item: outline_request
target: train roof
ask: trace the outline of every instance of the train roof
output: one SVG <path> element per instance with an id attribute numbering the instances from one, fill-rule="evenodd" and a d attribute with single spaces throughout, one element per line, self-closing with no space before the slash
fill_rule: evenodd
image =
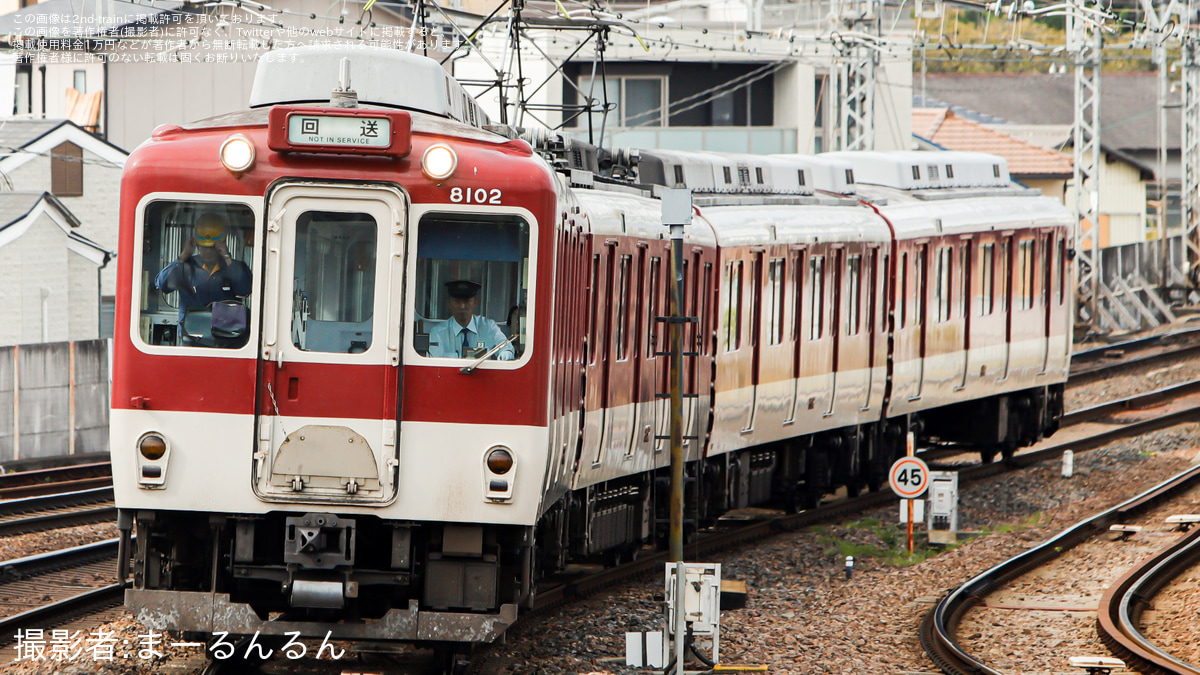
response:
<path id="1" fill-rule="evenodd" d="M 283 104 L 314 104 L 327 105 L 341 78 L 340 70 L 343 59 L 349 60 L 349 88 L 356 92 L 358 102 L 423 112 L 440 117 L 452 119 L 479 128 L 491 123 L 489 117 L 456 80 L 433 59 L 416 54 L 366 45 L 340 44 L 336 45 L 313 45 L 269 51 L 260 57 L 251 91 L 249 105 L 254 108 Z"/>
<path id="2" fill-rule="evenodd" d="M 824 153 L 821 157 L 845 161 L 853 167 L 856 180 L 861 184 L 872 184 L 903 190 L 938 190 L 952 188 L 1002 188 L 1011 185 L 1007 162 L 1003 157 L 984 153 L 952 151 L 895 151 L 891 152 L 844 151 Z"/>
<path id="3" fill-rule="evenodd" d="M 805 206 L 761 204 L 757 205 L 715 206 L 701 209 L 702 215 L 713 225 L 719 246 L 746 246 L 780 244 L 791 245 L 804 244 L 809 245 L 824 242 L 890 242 L 891 232 L 886 222 L 872 210 L 860 205 L 849 206 L 813 204 Z"/>
<path id="4" fill-rule="evenodd" d="M 1039 191 L 1013 186 L 1008 190 L 982 191 L 945 191 L 940 199 L 926 199 L 898 190 L 873 186 L 860 186 L 865 196 L 879 204 L 878 209 L 893 224 L 898 238 L 909 239 L 946 234 L 1001 231 L 1018 227 L 1027 227 L 1032 223 L 1042 226 L 1070 226 L 1074 217 L 1058 199 L 1042 196 Z"/>
<path id="5" fill-rule="evenodd" d="M 669 234 L 668 228 L 662 224 L 661 201 L 647 197 L 601 189 L 576 189 L 574 193 L 588 216 L 591 234 L 596 237 L 615 236 L 626 236 L 667 241 Z M 711 246 L 716 242 L 709 229 L 703 226 L 697 227 L 702 221 L 694 219 L 693 226 L 685 230 L 685 244 Z"/>

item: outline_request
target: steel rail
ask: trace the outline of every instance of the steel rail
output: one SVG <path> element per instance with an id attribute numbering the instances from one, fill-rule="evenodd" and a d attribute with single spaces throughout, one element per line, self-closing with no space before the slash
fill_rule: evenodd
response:
<path id="1" fill-rule="evenodd" d="M 86 615 L 121 605 L 123 603 L 125 584 L 114 583 L 103 587 L 93 589 L 52 602 L 0 620 L 0 644 L 8 644 L 15 641 L 18 631 L 31 628 L 44 629 L 62 625 Z"/>
<path id="2" fill-rule="evenodd" d="M 1151 599 L 1166 585 L 1189 570 L 1200 558 L 1200 527 L 1158 552 L 1124 575 L 1106 591 L 1101 600 L 1098 613 L 1098 630 L 1102 639 L 1113 652 L 1123 657 L 1127 662 L 1136 662 L 1144 672 L 1156 672 L 1183 675 L 1200 675 L 1200 666 L 1182 661 L 1153 644 L 1138 628 L 1143 611 L 1147 608 Z"/>
<path id="3" fill-rule="evenodd" d="M 111 475 L 104 475 L 68 480 L 56 481 L 9 487 L 0 489 L 0 499 L 6 500 L 53 494 L 72 491 L 79 491 L 113 486 Z"/>
<path id="4" fill-rule="evenodd" d="M 113 500 L 113 487 L 100 488 L 20 499 L 0 502 L 0 518 L 9 518 L 9 520 L 0 520 L 0 536 L 8 536 L 59 528 L 110 521 L 115 518 L 116 510 Z M 14 518 L 24 514 L 32 514 L 23 518 Z M 89 506 L 93 508 L 81 509 Z"/>
<path id="5" fill-rule="evenodd" d="M 1073 385 L 1088 383 L 1109 375 L 1114 371 L 1200 352 L 1200 328 L 1192 328 L 1183 330 L 1146 337 L 1074 353 L 1071 358 L 1071 371 L 1068 384 Z M 1130 356 L 1122 356 L 1117 360 L 1108 362 L 1114 352 L 1133 352 Z M 1164 351 L 1153 351 L 1161 347 Z"/>
<path id="6" fill-rule="evenodd" d="M 714 552 L 782 532 L 827 522 L 871 508 L 886 506 L 897 499 L 890 491 L 881 491 L 839 501 L 816 509 L 767 519 L 746 526 L 704 535 L 684 545 L 688 556 Z M 1102 429 L 1087 437 L 1067 441 L 1020 453 L 1004 463 L 980 464 L 959 470 L 960 486 L 1014 469 L 1058 458 L 1068 449 L 1078 453 L 1101 447 L 1120 439 L 1139 435 L 1189 421 L 1200 420 L 1200 407 L 1188 407 L 1149 419 Z M 577 597 L 586 597 L 614 584 L 651 572 L 659 572 L 669 556 L 666 552 L 656 552 L 629 563 L 560 583 L 551 582 L 538 590 L 533 611 L 542 611 Z M 1141 395 L 1147 400 L 1161 401 L 1196 391 L 1200 383 L 1189 383 Z M 1109 413 L 1126 410 L 1130 407 L 1116 402 L 1096 408 L 1111 406 Z"/>
<path id="7" fill-rule="evenodd" d="M 983 602 L 985 598 L 1005 583 L 1059 556 L 1064 552 L 1108 529 L 1109 525 L 1123 521 L 1200 480 L 1200 465 L 1184 471 L 1128 501 L 1082 521 L 1038 546 L 999 564 L 962 584 L 945 596 L 923 619 L 919 632 L 919 639 L 930 658 L 946 673 L 1002 675 L 965 651 L 954 639 L 958 624 L 969 609 Z"/>

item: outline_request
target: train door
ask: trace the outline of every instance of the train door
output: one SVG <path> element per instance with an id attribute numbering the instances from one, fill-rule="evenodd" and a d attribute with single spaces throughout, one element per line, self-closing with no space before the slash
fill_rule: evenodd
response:
<path id="1" fill-rule="evenodd" d="M 749 306 L 749 348 L 751 352 L 750 361 L 750 405 L 745 426 L 742 431 L 753 431 L 758 404 L 758 389 L 760 381 L 761 355 L 762 305 L 761 301 L 763 282 L 763 265 L 764 251 L 758 251 L 753 253 L 751 262 Z"/>
<path id="2" fill-rule="evenodd" d="M 588 344 L 585 374 L 587 385 L 584 392 L 584 417 L 583 448 L 591 452 L 590 461 L 592 465 L 599 464 L 604 458 L 604 431 L 606 427 L 608 393 L 612 293 L 611 292 L 615 254 L 615 247 L 607 244 L 597 248 L 592 257 L 588 296 L 590 301 L 587 340 Z"/>
<path id="3" fill-rule="evenodd" d="M 839 247 L 831 250 L 832 275 L 827 301 L 831 314 L 829 326 L 830 334 L 829 383 L 827 394 L 828 403 L 824 413 L 827 416 L 832 415 L 835 409 L 837 390 L 840 349 L 841 320 L 843 303 L 848 302 L 848 293 L 845 287 L 845 250 Z"/>
<path id="4" fill-rule="evenodd" d="M 1038 373 L 1043 375 L 1047 370 L 1049 355 L 1053 308 L 1053 286 L 1055 257 L 1054 252 L 1054 232 L 1049 232 L 1042 236 L 1040 253 L 1043 262 L 1042 269 L 1041 291 L 1042 312 L 1041 361 Z"/>
<path id="5" fill-rule="evenodd" d="M 610 354 L 606 361 L 607 374 L 606 423 L 605 444 L 610 452 L 628 452 L 634 421 L 634 414 L 632 398 L 635 386 L 632 380 L 631 348 L 632 342 L 631 335 L 634 323 L 631 319 L 635 273 L 633 255 L 614 250 L 615 274 L 614 283 L 610 288 L 612 311 L 609 320 L 611 324 Z"/>
<path id="6" fill-rule="evenodd" d="M 259 411 L 255 477 L 255 494 L 272 501 L 387 503 L 396 497 L 398 474 L 398 373 L 403 284 L 405 200 L 397 190 L 295 185 L 282 187 L 271 195 L 267 216 L 264 327 L 261 344 Z"/>
<path id="7" fill-rule="evenodd" d="M 643 410 L 645 402 L 654 400 L 654 391 L 643 381 L 644 373 L 652 372 L 653 364 L 648 364 L 643 369 L 643 355 L 648 332 L 645 311 L 647 306 L 646 243 L 639 243 L 634 263 L 633 277 L 631 289 L 632 293 L 628 310 L 630 327 L 629 346 L 629 367 L 631 371 L 629 396 L 631 403 L 631 418 L 630 431 L 625 448 L 628 454 L 634 453 L 643 442 L 650 442 L 651 428 L 643 429 L 644 420 L 649 416 L 652 420 L 653 410 Z"/>
<path id="8" fill-rule="evenodd" d="M 925 376 L 925 363 L 927 352 L 927 311 L 928 243 L 923 243 L 916 247 L 913 264 L 913 315 L 916 326 L 917 359 L 918 363 L 915 394 L 912 398 L 916 399 L 922 395 Z"/>

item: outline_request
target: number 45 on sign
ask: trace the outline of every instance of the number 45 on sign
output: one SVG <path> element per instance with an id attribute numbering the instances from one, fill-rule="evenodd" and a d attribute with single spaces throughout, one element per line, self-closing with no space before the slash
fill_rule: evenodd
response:
<path id="1" fill-rule="evenodd" d="M 926 492 L 928 485 L 929 468 L 924 461 L 916 457 L 903 457 L 894 463 L 889 472 L 889 484 L 894 493 L 904 499 L 915 499 Z"/>

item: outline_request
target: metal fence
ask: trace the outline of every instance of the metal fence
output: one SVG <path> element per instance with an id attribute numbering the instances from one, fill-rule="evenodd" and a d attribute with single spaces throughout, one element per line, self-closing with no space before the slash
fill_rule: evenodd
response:
<path id="1" fill-rule="evenodd" d="M 20 345 L 0 348 L 0 462 L 70 454 L 108 452 L 109 387 L 108 340 L 98 340 Z"/>

